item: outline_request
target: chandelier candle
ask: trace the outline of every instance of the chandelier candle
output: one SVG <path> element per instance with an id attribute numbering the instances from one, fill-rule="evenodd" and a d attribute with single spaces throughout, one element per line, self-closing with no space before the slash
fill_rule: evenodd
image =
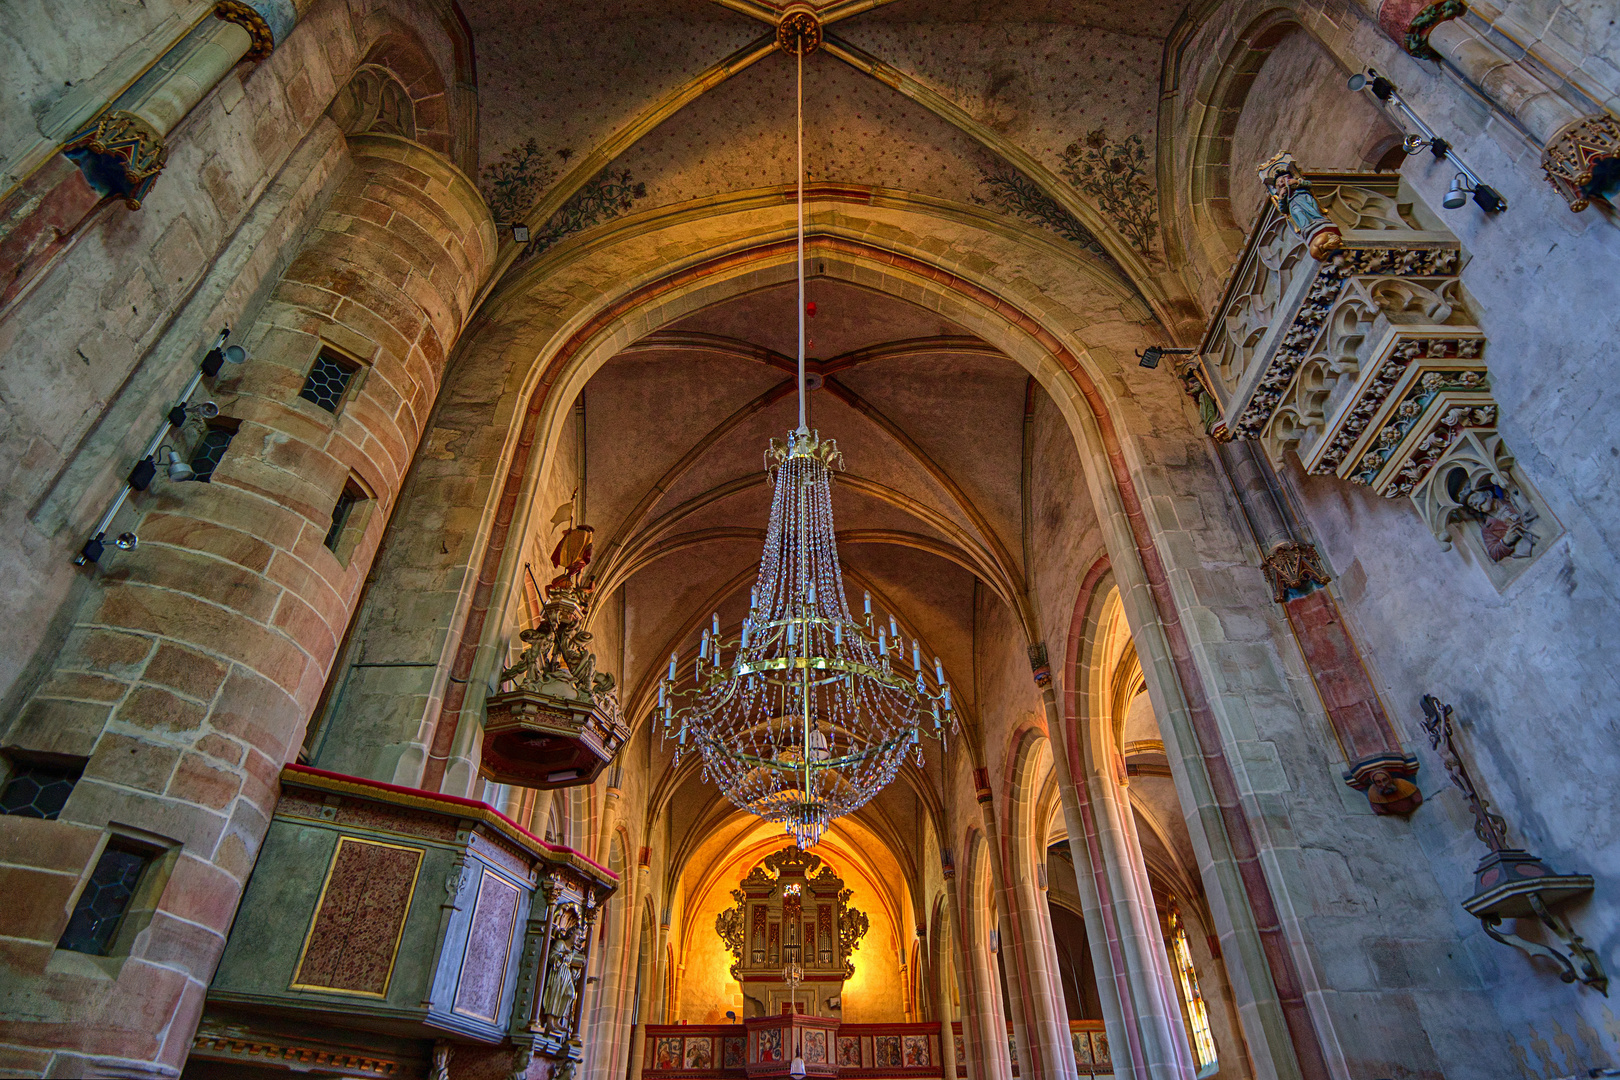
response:
<path id="1" fill-rule="evenodd" d="M 773 439 L 765 460 L 775 485 L 766 540 L 749 610 L 735 641 L 723 639 L 718 612 L 704 631 L 690 686 L 678 687 L 679 656 L 674 654 L 658 691 L 666 738 L 674 738 L 677 764 L 691 744 L 703 761 L 704 773 L 736 806 L 783 826 L 802 850 L 814 846 L 832 820 L 859 809 L 892 780 L 910 752 L 922 767 L 920 738 L 924 716 L 931 717 L 930 736 L 943 740 L 946 725 L 957 728 L 949 689 L 937 656 L 931 673 L 924 669 L 919 641 L 913 639 L 909 669 L 897 619 L 889 615 L 887 636 L 874 618 L 869 592 L 859 622 L 849 612 L 836 545 L 831 498 L 832 476 L 844 463 L 835 443 L 806 426 L 805 392 L 802 67 L 807 35 L 786 41 L 798 62 L 798 341 L 799 425 L 782 444 Z M 895 640 L 895 657 L 889 655 L 888 638 Z"/>

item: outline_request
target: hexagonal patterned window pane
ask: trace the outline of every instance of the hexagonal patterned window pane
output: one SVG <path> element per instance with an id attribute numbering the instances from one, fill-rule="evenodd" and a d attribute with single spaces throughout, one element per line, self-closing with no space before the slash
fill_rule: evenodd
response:
<path id="1" fill-rule="evenodd" d="M 299 396 L 314 403 L 330 412 L 336 412 L 351 378 L 358 369 L 356 365 L 323 351 L 318 355 L 307 376 Z"/>
<path id="2" fill-rule="evenodd" d="M 97 955 L 107 955 L 121 921 L 134 897 L 142 876 L 151 861 L 150 856 L 109 844 L 99 860 L 75 907 L 73 914 L 58 944 L 58 948 Z"/>
<path id="3" fill-rule="evenodd" d="M 80 774 L 78 769 L 27 762 L 17 762 L 0 795 L 0 814 L 49 819 L 56 819 L 64 806 Z"/>
<path id="4" fill-rule="evenodd" d="M 235 430 L 221 425 L 215 425 L 207 428 L 190 461 L 190 465 L 194 472 L 194 480 L 208 482 L 234 437 Z"/>

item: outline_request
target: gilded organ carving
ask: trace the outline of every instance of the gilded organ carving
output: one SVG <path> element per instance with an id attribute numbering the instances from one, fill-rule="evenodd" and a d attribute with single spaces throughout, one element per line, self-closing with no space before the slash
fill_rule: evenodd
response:
<path id="1" fill-rule="evenodd" d="M 855 973 L 853 955 L 870 927 L 867 915 L 849 904 L 853 896 L 840 877 L 818 857 L 791 846 L 764 858 L 731 893 L 735 904 L 718 915 L 714 928 L 733 958 L 730 972 L 742 985 L 745 998 L 759 1015 L 775 1015 L 790 1004 L 806 1015 L 830 1015 L 841 995 L 843 983 Z"/>

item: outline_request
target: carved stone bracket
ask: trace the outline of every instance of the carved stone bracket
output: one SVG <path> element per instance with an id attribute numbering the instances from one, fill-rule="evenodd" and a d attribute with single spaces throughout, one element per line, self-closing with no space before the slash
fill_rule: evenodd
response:
<path id="1" fill-rule="evenodd" d="M 1382 753 L 1354 762 L 1344 773 L 1344 779 L 1349 786 L 1365 794 L 1376 813 L 1387 815 L 1409 814 L 1422 803 L 1422 793 L 1410 779 L 1419 771 L 1419 762 L 1415 756 L 1402 753 Z"/>
<path id="2" fill-rule="evenodd" d="M 1289 542 L 1279 545 L 1263 558 L 1262 569 L 1273 590 L 1274 601 L 1283 603 L 1295 596 L 1302 595 L 1315 587 L 1328 584 L 1331 580 L 1323 565 L 1320 554 L 1313 544 Z"/>
<path id="3" fill-rule="evenodd" d="M 1620 189 L 1620 121 L 1605 113 L 1577 120 L 1560 129 L 1545 145 L 1541 163 L 1548 179 L 1576 213 L 1586 209 L 1594 198 L 1609 201 Z"/>
<path id="4" fill-rule="evenodd" d="M 145 120 L 129 112 L 115 110 L 101 114 L 72 135 L 63 146 L 62 153 L 79 167 L 93 190 L 99 194 L 120 196 L 131 210 L 136 210 L 166 164 L 168 149 L 161 134 Z"/>
<path id="5" fill-rule="evenodd" d="M 1463 794 L 1475 819 L 1475 834 L 1490 849 L 1476 869 L 1475 891 L 1461 906 L 1480 921 L 1485 932 L 1496 941 L 1553 963 L 1561 980 L 1569 984 L 1578 980 L 1607 996 L 1608 980 L 1599 956 L 1555 909 L 1590 895 L 1595 881 L 1589 874 L 1558 874 L 1529 852 L 1509 846 L 1506 822 L 1480 793 L 1455 743 L 1452 707 L 1427 694 L 1421 703 L 1425 716 L 1423 726 L 1434 748 L 1440 753 L 1453 783 Z M 1536 919 L 1568 949 L 1567 955 L 1548 945 L 1502 929 L 1503 919 Z"/>

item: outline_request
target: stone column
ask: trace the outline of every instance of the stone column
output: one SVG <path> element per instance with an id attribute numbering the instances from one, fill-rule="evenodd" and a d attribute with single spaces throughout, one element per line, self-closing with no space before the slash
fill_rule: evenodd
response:
<path id="1" fill-rule="evenodd" d="M 1191 1077 L 1193 1069 L 1151 895 L 1135 840 L 1128 799 L 1109 765 L 1091 770 L 1082 783 L 1077 783 L 1049 672 L 1043 666 L 1036 670 L 1052 738 L 1052 749 L 1100 1000 L 1117 1075 L 1137 1080 Z"/>
<path id="2" fill-rule="evenodd" d="M 1002 901 L 1004 934 L 1002 952 L 1007 968 L 1010 996 L 1021 1053 L 1030 1059 L 1019 1063 L 1025 1077 L 1061 1077 L 1073 1074 L 1072 1047 L 1066 1054 L 1063 1049 L 1069 1045 L 1066 1016 L 1059 1015 L 1063 1004 L 1060 992 L 1054 1001 L 1052 968 L 1055 956 L 1038 927 L 1042 916 L 1035 905 L 1034 885 L 1026 876 L 1009 873 L 1009 862 L 1016 866 L 1019 861 L 1003 850 L 1006 842 L 998 830 L 992 795 L 981 769 L 975 772 L 976 781 L 984 781 L 977 794 L 985 826 L 992 838 L 992 869 Z"/>
<path id="3" fill-rule="evenodd" d="M 252 359 L 216 381 L 212 395 L 238 429 L 209 483 L 156 481 L 146 496 L 138 550 L 105 556 L 53 668 L 7 734 L 8 747 L 84 761 L 84 771 L 56 821 L 0 816 L 0 845 L 10 852 L 5 889 L 29 903 L 0 906 L 0 932 L 10 940 L 0 981 L 35 1004 L 0 1023 L 0 1042 L 39 1051 L 26 1068 L 167 1070 L 184 1061 L 210 978 L 271 813 L 280 769 L 296 752 L 437 392 L 446 357 L 462 330 L 497 250 L 494 226 L 475 186 L 440 155 L 401 138 L 366 135 L 350 141 L 355 165 L 246 338 Z M 55 948 L 108 839 L 152 856 L 136 896 L 146 928 L 105 957 Z M 322 351 L 340 356 L 354 368 L 335 413 L 298 395 Z M 357 499 L 331 547 L 334 507 L 345 490 Z"/>
<path id="4" fill-rule="evenodd" d="M 1013 1031 L 1019 1050 L 1021 1075 L 1026 1078 L 1046 1077 L 1046 1059 L 1040 1049 L 1033 1044 L 1025 1010 L 1034 1003 L 1026 1001 L 1024 972 L 1021 966 L 1022 936 L 1017 920 L 1012 891 L 1006 872 L 1001 835 L 995 812 L 986 768 L 975 768 L 973 775 L 990 861 L 990 871 L 993 891 L 998 900 L 995 913 L 1000 939 L 999 952 L 1007 983 L 1007 1006 L 1012 1014 Z"/>
<path id="5" fill-rule="evenodd" d="M 1593 102 L 1588 112 L 1571 104 L 1520 59 L 1511 57 L 1462 17 L 1468 12 L 1463 0 L 1362 0 L 1388 35 L 1414 58 L 1444 61 L 1526 133 L 1543 150 L 1541 164 L 1559 192 L 1576 212 L 1586 209 L 1592 198 L 1611 199 L 1620 183 L 1615 174 L 1620 157 L 1620 121 Z"/>
<path id="6" fill-rule="evenodd" d="M 968 1080 L 982 1080 L 986 1077 L 1006 1074 L 1008 1070 L 1003 1033 L 998 1033 L 998 1042 L 985 1047 L 983 1034 L 986 1018 L 994 1012 L 984 998 L 979 978 L 980 966 L 974 962 L 972 945 L 966 934 L 953 861 L 948 852 L 942 851 L 942 871 L 950 931 L 956 944 L 954 951 L 958 984 L 963 1000 L 962 1016 L 964 1045 Z M 951 1038 L 950 1030 L 943 1030 L 943 1037 Z"/>
<path id="7" fill-rule="evenodd" d="M 1262 557 L 1262 567 L 1277 603 L 1281 604 L 1347 763 L 1343 779 L 1366 796 L 1377 814 L 1408 814 L 1423 802 L 1421 792 L 1410 779 L 1418 769 L 1418 759 L 1405 751 L 1333 595 L 1326 587 L 1329 579 L 1316 547 L 1305 538 L 1303 528 L 1281 497 L 1270 466 L 1253 441 L 1216 441 L 1217 453 Z"/>
<path id="8" fill-rule="evenodd" d="M 0 203 L 0 310 L 53 264 L 106 196 L 120 196 L 130 209 L 137 209 L 168 161 L 167 137 L 181 121 L 240 61 L 264 59 L 291 31 L 310 0 L 267 0 L 220 0 L 213 13 L 168 47 L 127 90 L 79 123 L 46 137 L 63 139 L 60 154 L 25 172 L 28 177 Z"/>

